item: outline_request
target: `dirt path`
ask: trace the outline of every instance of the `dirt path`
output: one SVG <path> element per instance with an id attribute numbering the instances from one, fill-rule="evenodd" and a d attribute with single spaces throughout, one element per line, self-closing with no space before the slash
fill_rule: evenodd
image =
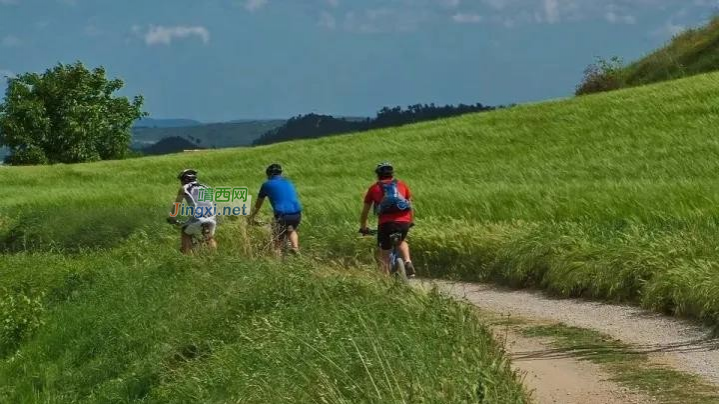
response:
<path id="1" fill-rule="evenodd" d="M 712 339 L 708 328 L 634 307 L 599 303 L 573 299 L 551 299 L 540 292 L 511 290 L 491 285 L 441 281 L 421 282 L 423 287 L 437 286 L 445 292 L 471 303 L 485 311 L 504 316 L 511 316 L 596 330 L 631 345 L 638 351 L 648 353 L 657 362 L 668 364 L 676 369 L 700 376 L 709 383 L 719 385 L 719 339 Z M 631 394 L 615 383 L 607 381 L 608 377 L 599 366 L 570 357 L 558 358 L 550 356 L 540 360 L 527 360 L 526 352 L 538 352 L 550 349 L 544 342 L 511 333 L 507 335 L 507 346 L 516 367 L 527 374 L 525 382 L 528 387 L 535 390 L 535 398 L 540 403 L 640 403 L 653 401 L 639 395 Z M 504 335 L 497 335 L 498 340 L 503 341 Z"/>
<path id="2" fill-rule="evenodd" d="M 640 394 L 631 392 L 615 383 L 608 380 L 609 376 L 597 365 L 567 356 L 551 357 L 544 358 L 531 357 L 525 353 L 533 352 L 552 351 L 551 346 L 536 338 L 527 338 L 513 332 L 507 334 L 502 333 L 496 337 L 503 341 L 506 336 L 505 348 L 513 356 L 512 367 L 524 375 L 524 383 L 531 392 L 533 401 L 540 404 L 550 403 L 575 404 L 609 404 L 652 403 L 654 400 Z"/>

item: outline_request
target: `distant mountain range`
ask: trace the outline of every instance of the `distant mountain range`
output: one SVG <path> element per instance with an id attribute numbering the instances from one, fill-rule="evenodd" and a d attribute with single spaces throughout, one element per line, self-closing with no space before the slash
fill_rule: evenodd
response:
<path id="1" fill-rule="evenodd" d="M 176 137 L 167 137 L 149 146 L 145 147 L 140 150 L 143 155 L 157 155 L 181 152 L 187 150 L 192 150 L 205 149 L 184 138 L 174 136 Z"/>
<path id="2" fill-rule="evenodd" d="M 198 126 L 203 124 L 201 122 L 189 119 L 163 119 L 143 118 L 138 120 L 133 124 L 133 128 L 174 128 L 183 127 Z"/>
<path id="3" fill-rule="evenodd" d="M 165 138 L 183 138 L 203 148 L 218 148 L 248 146 L 261 136 L 269 131 L 281 126 L 287 121 L 283 120 L 239 120 L 221 123 L 202 123 L 197 121 L 184 119 L 143 119 L 133 125 L 133 148 L 141 149 L 154 144 Z"/>

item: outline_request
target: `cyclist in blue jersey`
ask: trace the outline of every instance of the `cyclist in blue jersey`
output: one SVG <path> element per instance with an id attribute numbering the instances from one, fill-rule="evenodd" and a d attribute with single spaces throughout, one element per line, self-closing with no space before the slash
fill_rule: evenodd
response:
<path id="1" fill-rule="evenodd" d="M 271 164 L 266 170 L 267 180 L 261 186 L 258 197 L 253 210 L 248 219 L 252 223 L 255 217 L 261 208 L 266 198 L 269 198 L 274 214 L 273 236 L 276 250 L 280 251 L 284 237 L 287 236 L 291 243 L 291 251 L 295 253 L 299 252 L 299 237 L 297 231 L 301 221 L 301 217 L 302 207 L 297 195 L 295 188 L 291 181 L 282 176 L 282 167 L 278 164 Z"/>

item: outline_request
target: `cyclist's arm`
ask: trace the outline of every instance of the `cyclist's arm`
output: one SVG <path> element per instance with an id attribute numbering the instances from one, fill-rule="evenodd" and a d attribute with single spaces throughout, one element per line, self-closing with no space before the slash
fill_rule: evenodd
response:
<path id="1" fill-rule="evenodd" d="M 170 209 L 168 216 L 169 217 L 173 217 L 172 215 L 174 212 L 176 217 L 177 216 L 177 212 L 175 212 L 176 208 L 176 204 L 181 203 L 184 201 L 184 193 L 183 189 L 180 189 L 176 197 L 175 201 Z"/>
<path id="2" fill-rule="evenodd" d="M 248 220 L 253 221 L 255 217 L 261 208 L 265 200 L 265 197 L 258 197 L 255 203 L 255 205 L 249 217 L 248 216 Z"/>
<path id="3" fill-rule="evenodd" d="M 371 203 L 364 203 L 364 204 L 360 219 L 360 228 L 363 229 L 367 229 L 368 227 L 368 221 L 369 213 L 371 209 L 372 205 Z"/>
<path id="4" fill-rule="evenodd" d="M 374 194 L 375 186 L 373 186 L 368 189 L 363 199 L 364 204 L 360 219 L 360 229 L 368 229 L 368 219 L 370 211 L 372 207 L 375 202 Z"/>
<path id="5" fill-rule="evenodd" d="M 267 187 L 266 183 L 263 183 L 258 193 L 258 197 L 255 203 L 255 205 L 248 219 L 252 222 L 259 211 L 263 205 L 265 198 L 268 196 L 266 187 Z"/>

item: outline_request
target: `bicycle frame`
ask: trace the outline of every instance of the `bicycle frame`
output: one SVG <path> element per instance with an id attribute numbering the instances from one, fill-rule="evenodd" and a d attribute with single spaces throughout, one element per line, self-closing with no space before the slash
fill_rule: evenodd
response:
<path id="1" fill-rule="evenodd" d="M 192 240 L 193 248 L 202 245 L 206 244 L 210 241 L 211 237 L 209 234 L 209 231 L 203 224 L 202 229 L 202 233 L 198 235 L 194 235 L 190 236 L 191 240 Z M 173 226 L 180 230 L 180 232 L 184 232 L 184 226 L 190 221 L 178 221 L 172 224 Z"/>
<path id="2" fill-rule="evenodd" d="M 401 233 L 395 233 L 390 235 L 390 238 L 392 247 L 390 251 L 390 274 L 395 274 L 397 271 L 397 262 L 401 259 L 401 255 L 399 250 L 399 246 L 401 242 Z"/>
<path id="3" fill-rule="evenodd" d="M 276 251 L 276 243 L 280 244 L 279 254 L 283 259 L 288 256 L 292 246 L 289 236 L 289 232 L 285 230 L 286 231 L 279 232 L 279 234 L 275 234 L 275 224 L 262 221 L 255 221 L 252 225 L 264 228 L 270 233 L 270 240 L 263 249 L 263 251 Z"/>
<path id="4" fill-rule="evenodd" d="M 390 234 L 391 247 L 390 252 L 390 259 L 389 276 L 396 276 L 401 281 L 405 283 L 409 282 L 406 273 L 403 259 L 399 250 L 399 246 L 402 241 L 402 233 L 399 232 Z M 364 231 L 360 230 L 363 235 L 376 235 L 378 231 L 376 230 L 370 230 L 368 229 Z"/>

